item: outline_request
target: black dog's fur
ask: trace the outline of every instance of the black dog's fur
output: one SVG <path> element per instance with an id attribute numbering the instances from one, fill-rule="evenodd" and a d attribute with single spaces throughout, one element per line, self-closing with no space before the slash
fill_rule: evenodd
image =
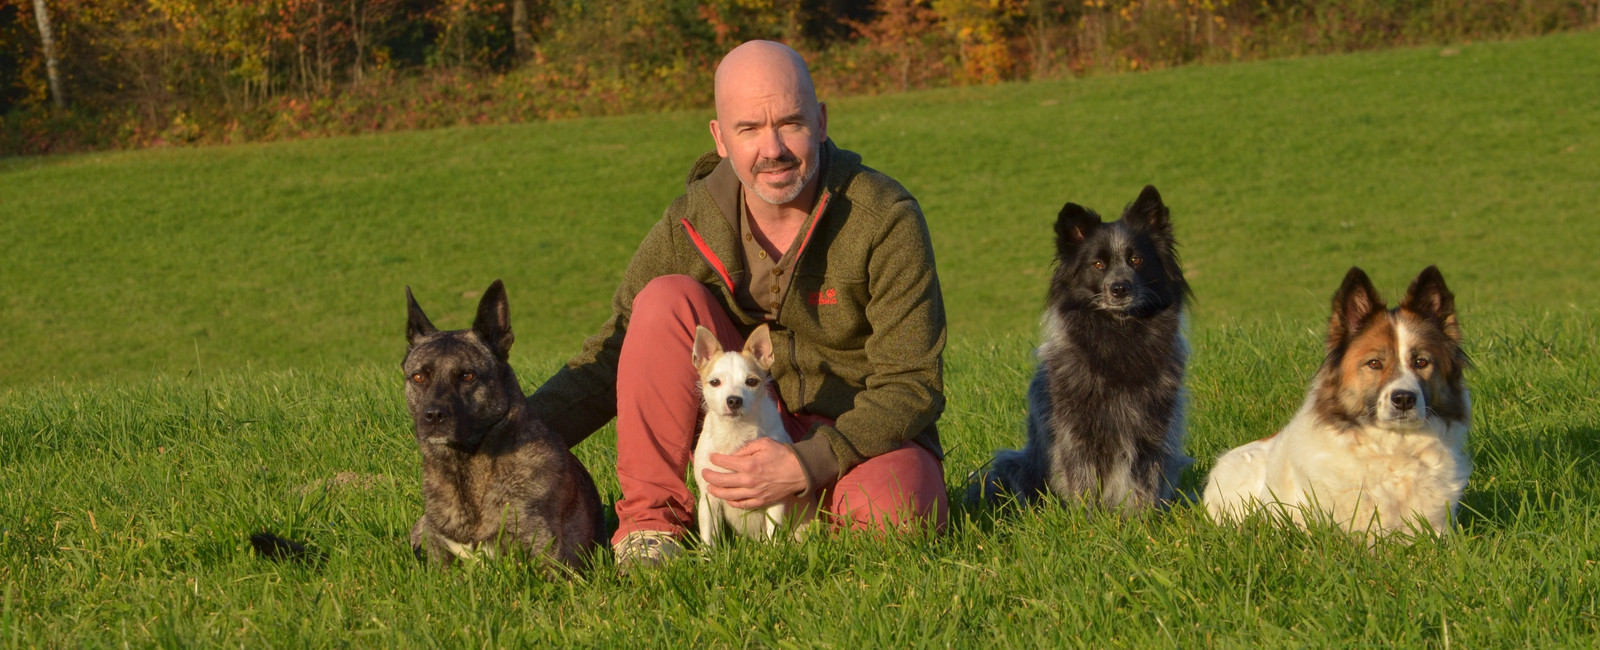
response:
<path id="1" fill-rule="evenodd" d="M 589 473 L 560 438 L 533 418 L 507 357 L 513 340 L 504 285 L 498 279 L 485 291 L 471 330 L 437 331 L 407 289 L 408 312 L 405 392 L 422 458 L 425 512 L 411 531 L 411 544 L 418 555 L 448 566 L 458 556 L 523 554 L 547 559 L 573 569 L 581 568 L 601 546 L 604 530 L 599 494 Z"/>
<path id="2" fill-rule="evenodd" d="M 1049 287 L 1038 369 L 1028 389 L 1028 437 L 1025 449 L 997 451 L 989 469 L 975 472 L 967 501 L 992 503 L 1007 491 L 1023 503 L 1033 502 L 1048 492 L 1065 501 L 1076 500 L 1130 513 L 1169 504 L 1178 476 L 1191 460 L 1183 454 L 1184 418 L 1183 381 L 1187 355 L 1180 316 L 1190 291 L 1179 263 L 1168 210 L 1154 186 L 1147 186 L 1117 222 L 1103 223 L 1097 214 L 1071 202 L 1063 207 L 1056 222 L 1057 265 Z"/>

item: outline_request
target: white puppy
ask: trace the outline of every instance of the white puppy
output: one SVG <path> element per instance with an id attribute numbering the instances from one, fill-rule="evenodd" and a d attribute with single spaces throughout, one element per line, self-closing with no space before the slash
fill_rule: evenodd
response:
<path id="1" fill-rule="evenodd" d="M 741 353 L 724 352 L 715 335 L 705 327 L 697 327 L 691 359 L 698 370 L 706 415 L 694 453 L 694 476 L 699 490 L 697 517 L 703 543 L 709 548 L 719 545 L 728 530 L 750 539 L 770 540 L 787 525 L 794 526 L 794 538 L 799 539 L 805 525 L 813 518 L 815 508 L 809 499 L 796 498 L 778 502 L 760 510 L 744 510 L 730 506 L 723 500 L 711 495 L 701 473 L 705 470 L 726 471 L 710 462 L 711 453 L 731 454 L 758 437 L 766 437 L 787 445 L 793 442 L 784 427 L 770 384 L 769 369 L 774 359 L 768 326 L 762 324 L 750 335 Z"/>

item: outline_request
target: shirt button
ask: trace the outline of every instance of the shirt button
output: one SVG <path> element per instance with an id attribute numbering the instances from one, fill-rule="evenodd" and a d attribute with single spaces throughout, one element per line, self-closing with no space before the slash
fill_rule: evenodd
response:
<path id="1" fill-rule="evenodd" d="M 753 234 L 749 233 L 746 233 L 745 236 L 746 241 L 749 241 L 753 240 Z"/>
<path id="2" fill-rule="evenodd" d="M 773 285 L 771 288 L 771 293 L 776 294 L 780 292 L 780 287 L 777 285 Z"/>
<path id="3" fill-rule="evenodd" d="M 774 268 L 771 273 L 775 276 L 781 276 L 783 272 L 784 271 L 780 268 Z"/>
<path id="4" fill-rule="evenodd" d="M 763 251 L 759 251 L 758 253 L 758 257 L 764 260 L 767 256 L 765 252 Z"/>
<path id="5" fill-rule="evenodd" d="M 772 311 L 775 312 L 780 308 L 780 303 L 774 301 L 769 304 Z"/>

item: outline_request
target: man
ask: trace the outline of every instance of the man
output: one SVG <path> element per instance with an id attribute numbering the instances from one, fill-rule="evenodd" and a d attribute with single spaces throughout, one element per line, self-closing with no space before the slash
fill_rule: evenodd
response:
<path id="1" fill-rule="evenodd" d="M 826 107 L 818 102 L 806 66 L 796 51 L 778 43 L 752 40 L 726 54 L 715 75 L 716 119 L 709 124 L 717 152 L 703 155 L 692 168 L 686 188 L 642 241 L 613 300 L 613 315 L 575 358 L 528 398 L 534 412 L 573 446 L 616 416 L 618 476 L 623 495 L 616 508 L 620 526 L 612 541 L 619 565 L 655 564 L 681 552 L 681 537 L 693 527 L 694 505 L 684 479 L 692 457 L 701 398 L 690 352 L 697 324 L 714 331 L 726 349 L 740 349 L 745 335 L 763 322 L 770 324 L 776 357 L 772 372 L 793 446 L 759 438 L 731 455 L 710 457 L 728 473 L 706 473 L 711 493 L 740 509 L 760 508 L 791 495 L 817 493 L 835 525 L 879 529 L 946 525 L 947 507 L 936 422 L 943 408 L 942 357 L 946 334 L 945 317 L 927 228 L 917 203 L 903 187 L 828 140 Z"/>

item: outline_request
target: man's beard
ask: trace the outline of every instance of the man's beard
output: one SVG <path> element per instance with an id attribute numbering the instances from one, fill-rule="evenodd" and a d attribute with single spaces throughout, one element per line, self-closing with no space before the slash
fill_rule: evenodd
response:
<path id="1" fill-rule="evenodd" d="M 798 177 L 788 185 L 772 188 L 777 194 L 769 194 L 766 186 L 756 182 L 751 182 L 751 187 L 757 196 L 765 202 L 774 205 L 783 205 L 795 200 L 815 178 L 819 174 L 821 147 L 815 150 L 811 160 L 807 161 L 804 176 Z M 753 177 L 759 177 L 760 173 L 777 169 L 785 169 L 795 164 L 796 160 L 792 155 L 786 157 L 758 162 L 753 169 Z"/>

